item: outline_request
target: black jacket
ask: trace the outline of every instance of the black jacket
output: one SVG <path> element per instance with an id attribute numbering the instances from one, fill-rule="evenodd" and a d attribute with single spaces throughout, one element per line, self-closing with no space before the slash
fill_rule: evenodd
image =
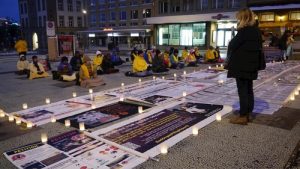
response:
<path id="1" fill-rule="evenodd" d="M 262 54 L 262 40 L 261 33 L 258 27 L 254 26 L 248 26 L 239 30 L 237 34 L 230 42 L 228 48 L 228 53 L 227 57 L 229 57 L 228 60 L 228 77 L 238 78 L 251 79 L 253 80 L 257 78 L 257 74 L 258 70 L 260 70 L 261 63 L 261 59 L 264 59 Z"/>

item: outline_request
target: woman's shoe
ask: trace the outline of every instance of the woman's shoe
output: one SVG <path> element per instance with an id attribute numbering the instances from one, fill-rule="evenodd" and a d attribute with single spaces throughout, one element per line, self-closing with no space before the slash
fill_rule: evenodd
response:
<path id="1" fill-rule="evenodd" d="M 247 116 L 237 116 L 239 117 L 235 117 L 231 118 L 229 122 L 233 124 L 246 125 L 248 124 L 248 120 Z"/>

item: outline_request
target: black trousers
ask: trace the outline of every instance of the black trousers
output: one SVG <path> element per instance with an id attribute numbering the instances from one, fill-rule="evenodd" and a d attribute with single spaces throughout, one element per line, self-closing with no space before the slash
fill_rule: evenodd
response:
<path id="1" fill-rule="evenodd" d="M 238 78 L 236 78 L 237 88 L 238 88 L 238 92 L 240 103 L 240 112 L 239 110 L 240 116 L 246 116 L 250 114 L 253 111 L 254 107 L 254 99 L 253 84 L 253 80 Z"/>

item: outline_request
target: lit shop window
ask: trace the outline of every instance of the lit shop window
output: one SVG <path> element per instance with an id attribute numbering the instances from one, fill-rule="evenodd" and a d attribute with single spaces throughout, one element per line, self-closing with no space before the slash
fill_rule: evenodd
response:
<path id="1" fill-rule="evenodd" d="M 264 13 L 266 14 L 261 14 L 261 21 L 274 21 L 274 13 Z"/>
<path id="2" fill-rule="evenodd" d="M 180 26 L 179 24 L 177 25 L 169 25 L 169 36 L 170 34 L 169 41 L 169 45 L 179 45 L 180 35 Z"/>
<path id="3" fill-rule="evenodd" d="M 143 12 L 143 17 L 146 18 L 151 17 L 151 9 L 144 9 Z"/>
<path id="4" fill-rule="evenodd" d="M 193 34 L 193 29 L 192 24 L 183 24 L 181 25 L 180 34 L 180 45 L 185 46 L 192 46 Z"/>
<path id="5" fill-rule="evenodd" d="M 205 45 L 205 39 L 206 31 L 206 27 L 205 29 L 206 25 L 204 23 L 200 23 L 198 24 L 193 24 L 193 46 L 201 46 Z"/>
<path id="6" fill-rule="evenodd" d="M 169 38 L 169 34 L 168 27 L 167 25 L 162 25 L 164 26 L 159 26 L 158 29 L 158 41 L 159 45 L 166 45 L 170 44 L 168 42 Z"/>
<path id="7" fill-rule="evenodd" d="M 290 15 L 290 20 L 300 20 L 300 11 L 296 11 L 298 12 L 291 12 Z"/>

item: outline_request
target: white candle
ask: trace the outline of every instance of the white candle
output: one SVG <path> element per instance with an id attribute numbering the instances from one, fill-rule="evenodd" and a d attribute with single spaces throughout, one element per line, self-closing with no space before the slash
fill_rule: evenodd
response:
<path id="1" fill-rule="evenodd" d="M 153 80 L 156 80 L 156 78 L 157 77 L 153 76 Z"/>
<path id="2" fill-rule="evenodd" d="M 192 132 L 193 136 L 197 136 L 198 134 L 198 128 L 197 127 L 193 127 L 192 130 Z"/>
<path id="3" fill-rule="evenodd" d="M 220 66 L 216 65 L 216 69 L 217 68 Z"/>
<path id="4" fill-rule="evenodd" d="M 219 123 L 220 122 L 222 118 L 221 114 L 217 113 L 216 115 L 216 119 Z"/>
<path id="5" fill-rule="evenodd" d="M 0 118 L 1 118 L 5 117 L 5 113 L 1 108 L 0 110 Z"/>
<path id="6" fill-rule="evenodd" d="M 297 89 L 294 93 L 295 95 L 299 95 L 299 91 Z"/>
<path id="7" fill-rule="evenodd" d="M 139 114 L 143 113 L 143 108 L 144 107 L 140 106 L 138 108 L 138 113 L 141 113 Z"/>
<path id="8" fill-rule="evenodd" d="M 211 69 L 211 66 L 209 66 L 208 69 Z"/>
<path id="9" fill-rule="evenodd" d="M 50 98 L 46 98 L 45 101 L 46 104 L 50 104 Z"/>
<path id="10" fill-rule="evenodd" d="M 56 122 L 56 120 L 55 116 L 52 116 L 51 118 L 51 122 L 54 123 Z"/>
<path id="11" fill-rule="evenodd" d="M 41 136 L 41 141 L 42 143 L 46 143 L 48 140 L 47 134 L 46 133 L 42 133 Z"/>
<path id="12" fill-rule="evenodd" d="M 95 104 L 92 104 L 91 107 L 93 109 L 97 108 L 96 107 Z"/>
<path id="13" fill-rule="evenodd" d="M 162 144 L 164 145 L 161 145 L 160 150 L 162 155 L 163 154 L 164 155 L 168 153 L 168 146 L 166 144 Z"/>
<path id="14" fill-rule="evenodd" d="M 140 77 L 138 81 L 139 81 L 140 84 L 142 81 L 142 79 Z"/>
<path id="15" fill-rule="evenodd" d="M 125 84 L 123 83 L 121 83 L 121 87 L 123 88 Z"/>
<path id="16" fill-rule="evenodd" d="M 75 92 L 72 93 L 73 98 L 77 97 L 77 93 Z"/>
<path id="17" fill-rule="evenodd" d="M 300 91 L 300 85 L 298 88 L 298 91 Z"/>
<path id="18" fill-rule="evenodd" d="M 183 91 L 182 96 L 185 97 L 187 96 L 187 92 L 185 91 Z"/>
<path id="19" fill-rule="evenodd" d="M 94 101 L 94 97 L 93 94 L 90 94 L 90 100 L 93 101 Z"/>
<path id="20" fill-rule="evenodd" d="M 66 127 L 70 127 L 71 123 L 69 119 L 66 119 L 65 121 L 65 125 Z"/>
<path id="21" fill-rule="evenodd" d="M 93 89 L 89 89 L 89 94 L 92 94 L 93 93 Z"/>
<path id="22" fill-rule="evenodd" d="M 223 85 L 224 81 L 225 80 L 218 80 L 218 84 L 221 85 Z"/>
<path id="23" fill-rule="evenodd" d="M 295 96 L 293 94 L 291 97 L 290 95 L 290 100 L 293 101 L 295 100 Z"/>
<path id="24" fill-rule="evenodd" d="M 8 118 L 9 122 L 13 122 L 14 120 L 14 116 L 13 115 L 9 115 Z"/>
<path id="25" fill-rule="evenodd" d="M 163 81 L 165 78 L 163 75 L 162 77 Z"/>
<path id="26" fill-rule="evenodd" d="M 177 76 L 177 74 L 175 72 L 174 75 L 175 79 Z"/>
<path id="27" fill-rule="evenodd" d="M 21 123 L 21 119 L 19 118 L 15 118 L 16 120 L 16 125 L 20 125 Z"/>
<path id="28" fill-rule="evenodd" d="M 120 101 L 124 102 L 122 101 L 124 101 L 124 97 L 122 95 L 120 98 Z"/>
<path id="29" fill-rule="evenodd" d="M 223 67 L 223 64 L 221 64 L 221 67 Z"/>
<path id="30" fill-rule="evenodd" d="M 85 129 L 85 124 L 82 122 L 80 122 L 79 125 L 79 129 L 80 131 L 84 131 Z"/>
<path id="31" fill-rule="evenodd" d="M 183 73 L 183 75 L 186 75 L 187 74 L 185 70 Z"/>
<path id="32" fill-rule="evenodd" d="M 23 109 L 27 109 L 28 107 L 27 103 L 23 103 L 22 107 Z"/>
<path id="33" fill-rule="evenodd" d="M 27 122 L 27 128 L 30 129 L 33 127 L 33 126 L 32 122 Z"/>

